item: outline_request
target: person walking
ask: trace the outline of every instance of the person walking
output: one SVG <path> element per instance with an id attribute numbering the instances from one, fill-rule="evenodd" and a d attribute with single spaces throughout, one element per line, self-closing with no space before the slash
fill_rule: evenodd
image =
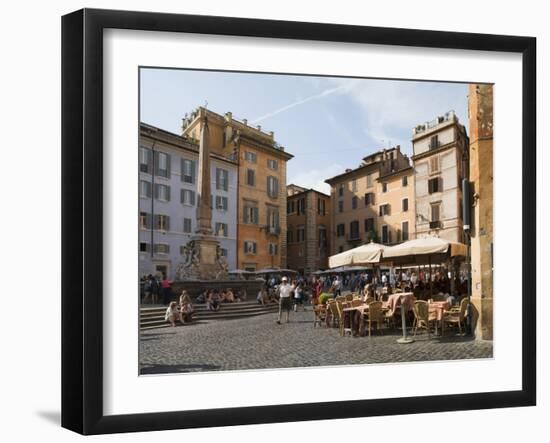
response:
<path id="1" fill-rule="evenodd" d="M 288 283 L 287 277 L 283 277 L 278 289 L 279 295 L 279 306 L 278 317 L 276 323 L 281 324 L 282 315 L 282 311 L 286 311 L 286 322 L 289 322 L 289 314 L 292 307 L 291 296 L 294 290 L 294 286 Z"/>

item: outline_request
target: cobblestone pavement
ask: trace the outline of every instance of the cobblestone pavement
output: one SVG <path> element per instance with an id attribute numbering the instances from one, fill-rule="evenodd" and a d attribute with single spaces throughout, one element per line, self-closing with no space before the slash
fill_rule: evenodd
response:
<path id="1" fill-rule="evenodd" d="M 413 344 L 396 344 L 396 339 L 400 337 L 400 331 L 384 330 L 384 334 L 367 337 L 341 337 L 337 329 L 322 327 L 312 327 L 313 313 L 308 310 L 290 314 L 290 323 L 275 324 L 276 315 L 271 314 L 232 320 L 202 321 L 191 325 L 153 329 L 142 332 L 140 342 L 140 374 L 154 374 L 199 371 L 256 369 L 261 368 L 278 368 L 376 363 L 483 358 L 491 358 L 493 354 L 493 342 L 477 341 L 467 337 L 449 336 L 429 340 L 424 330 L 418 333 Z"/>

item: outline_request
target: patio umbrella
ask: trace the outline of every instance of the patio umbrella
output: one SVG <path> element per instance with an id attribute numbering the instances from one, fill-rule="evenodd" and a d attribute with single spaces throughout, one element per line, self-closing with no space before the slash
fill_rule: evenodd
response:
<path id="1" fill-rule="evenodd" d="M 344 266 L 353 266 L 378 263 L 382 255 L 382 252 L 386 247 L 380 244 L 372 242 L 329 257 L 329 268 L 336 268 Z"/>
<path id="2" fill-rule="evenodd" d="M 250 275 L 255 273 L 253 272 L 241 269 L 236 269 L 228 271 L 228 274 L 243 275 Z"/>
<path id="3" fill-rule="evenodd" d="M 464 244 L 453 242 L 436 237 L 426 237 L 407 241 L 395 246 L 385 248 L 383 252 L 383 259 L 391 259 L 410 256 L 415 256 L 441 254 L 448 254 L 451 256 L 465 256 L 467 248 Z"/>
<path id="4" fill-rule="evenodd" d="M 289 269 L 275 268 L 266 268 L 255 271 L 255 274 L 272 274 L 291 273 L 295 274 L 298 272 L 297 271 Z"/>

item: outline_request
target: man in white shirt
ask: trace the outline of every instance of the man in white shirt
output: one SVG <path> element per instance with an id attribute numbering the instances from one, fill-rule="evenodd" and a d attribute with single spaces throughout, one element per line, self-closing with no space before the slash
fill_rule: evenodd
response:
<path id="1" fill-rule="evenodd" d="M 337 296 L 341 295 L 341 291 L 342 283 L 340 277 L 337 275 L 334 280 L 332 285 L 334 290 L 335 296 Z"/>
<path id="2" fill-rule="evenodd" d="M 289 323 L 289 313 L 292 308 L 291 295 L 294 290 L 294 286 L 288 283 L 287 277 L 283 277 L 278 289 L 279 295 L 279 308 L 277 322 L 279 325 L 281 322 L 282 311 L 285 310 L 286 312 L 286 322 Z"/>

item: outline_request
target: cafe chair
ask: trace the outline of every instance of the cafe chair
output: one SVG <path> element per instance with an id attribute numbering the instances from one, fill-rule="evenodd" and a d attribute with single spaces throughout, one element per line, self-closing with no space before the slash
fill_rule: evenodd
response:
<path id="1" fill-rule="evenodd" d="M 430 316 L 429 305 L 426 301 L 419 300 L 414 302 L 413 309 L 414 316 L 413 331 L 413 336 L 416 336 L 416 333 L 419 328 L 426 328 L 428 335 L 429 340 L 430 338 L 430 321 L 436 320 Z"/>
<path id="2" fill-rule="evenodd" d="M 383 324 L 385 316 L 383 310 L 383 303 L 380 301 L 373 301 L 368 304 L 369 308 L 364 313 L 362 319 L 363 325 L 366 323 L 368 326 L 368 334 L 370 338 L 373 325 L 374 323 L 376 326 L 376 330 L 381 332 L 381 324 Z"/>
<path id="3" fill-rule="evenodd" d="M 469 303 L 467 298 L 463 298 L 461 301 L 458 309 L 454 308 L 444 312 L 443 317 L 443 328 L 442 335 L 444 332 L 446 324 L 458 325 L 459 333 L 462 334 L 462 329 L 465 324 L 466 311 Z"/>

